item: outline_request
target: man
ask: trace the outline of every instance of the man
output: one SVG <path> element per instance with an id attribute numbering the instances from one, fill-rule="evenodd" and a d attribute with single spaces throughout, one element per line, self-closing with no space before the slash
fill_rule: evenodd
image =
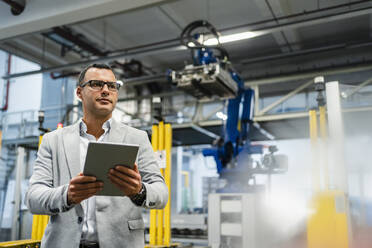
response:
<path id="1" fill-rule="evenodd" d="M 144 247 L 144 225 L 141 213 L 141 207 L 148 208 L 164 208 L 168 198 L 168 192 L 154 155 L 151 145 L 145 132 L 127 126 L 112 119 L 112 112 L 117 102 L 119 85 L 111 68 L 104 64 L 93 64 L 84 69 L 80 74 L 76 93 L 83 106 L 83 118 L 76 124 L 48 133 L 44 136 L 38 153 L 26 198 L 28 207 L 33 214 L 51 215 L 41 243 L 42 247 L 52 248 L 65 247 L 80 248 Z M 108 177 L 123 193 L 123 197 L 93 196 L 105 186 L 94 177 L 84 176 L 82 172 L 89 141 L 127 143 L 140 145 L 137 159 L 133 170 L 119 165 L 109 171 Z"/>

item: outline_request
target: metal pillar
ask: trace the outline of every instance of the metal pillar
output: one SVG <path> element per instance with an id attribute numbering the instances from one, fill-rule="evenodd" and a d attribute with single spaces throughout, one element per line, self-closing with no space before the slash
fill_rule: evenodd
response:
<path id="1" fill-rule="evenodd" d="M 150 245 L 154 245 L 156 244 L 157 232 L 157 214 L 156 210 L 150 210 L 150 231 L 149 229 L 150 235 L 150 239 L 149 241 Z M 156 152 L 158 149 L 158 127 L 157 125 L 153 125 L 152 128 L 152 146 L 154 151 Z"/>
<path id="2" fill-rule="evenodd" d="M 309 113 L 309 117 L 310 137 L 312 153 L 312 187 L 314 192 L 319 192 L 321 187 L 320 184 L 319 166 L 318 151 L 317 147 L 318 141 L 318 132 L 317 119 L 317 115 L 316 110 L 310 110 Z"/>
<path id="3" fill-rule="evenodd" d="M 344 154 L 344 131 L 342 113 L 340 98 L 339 82 L 330 82 L 326 84 L 326 92 L 328 113 L 329 129 L 329 136 L 331 144 L 331 158 L 333 159 L 332 164 L 332 169 L 337 172 L 334 179 L 334 185 L 337 189 L 342 191 L 347 194 L 348 190 L 348 186 L 346 172 L 346 168 Z"/>
<path id="4" fill-rule="evenodd" d="M 12 240 L 19 240 L 20 216 L 21 194 L 21 185 L 22 181 L 24 178 L 24 171 L 25 167 L 24 163 L 25 153 L 25 149 L 22 147 L 17 147 L 17 151 L 16 170 L 15 182 L 14 197 L 14 205 L 12 222 L 11 237 Z"/>
<path id="5" fill-rule="evenodd" d="M 2 130 L 0 130 L 0 154 L 1 156 L 2 142 Z"/>
<path id="6" fill-rule="evenodd" d="M 155 210 L 157 213 L 157 242 L 155 242 L 159 245 L 163 243 L 164 227 L 164 211 L 162 210 Z M 158 149 L 160 153 L 162 153 L 164 149 L 164 122 L 160 122 L 158 126 L 158 137 L 159 135 L 158 142 Z M 163 177 L 164 177 L 164 167 L 162 166 L 161 165 L 160 170 Z M 162 161 L 164 158 L 165 157 L 162 157 Z"/>
<path id="7" fill-rule="evenodd" d="M 183 165 L 183 148 L 182 146 L 178 146 L 177 149 L 177 209 L 177 213 L 179 213 L 181 212 L 182 202 L 182 175 L 180 172 L 182 171 Z"/>

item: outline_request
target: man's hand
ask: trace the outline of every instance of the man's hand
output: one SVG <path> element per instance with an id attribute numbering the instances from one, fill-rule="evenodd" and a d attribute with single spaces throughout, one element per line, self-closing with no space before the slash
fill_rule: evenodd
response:
<path id="1" fill-rule="evenodd" d="M 77 204 L 86 199 L 94 195 L 99 191 L 103 189 L 103 182 L 98 182 L 95 177 L 89 176 L 84 176 L 83 173 L 79 173 L 79 175 L 71 179 L 70 183 L 69 184 L 67 197 L 67 201 L 69 205 L 73 204 Z"/>
<path id="2" fill-rule="evenodd" d="M 125 195 L 129 197 L 131 197 L 140 192 L 140 191 L 142 187 L 142 183 L 141 176 L 139 172 L 138 167 L 135 163 L 133 169 L 120 165 L 115 166 L 115 167 L 116 168 L 110 169 L 108 176 L 108 177 L 112 183 L 116 185 L 123 193 Z"/>

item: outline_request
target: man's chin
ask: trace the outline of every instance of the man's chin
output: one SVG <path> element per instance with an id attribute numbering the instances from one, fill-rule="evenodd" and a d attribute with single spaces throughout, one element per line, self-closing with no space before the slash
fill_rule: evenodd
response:
<path id="1" fill-rule="evenodd" d="M 112 106 L 100 106 L 100 107 L 95 109 L 96 114 L 100 116 L 105 116 L 110 115 L 113 111 L 113 110 Z"/>

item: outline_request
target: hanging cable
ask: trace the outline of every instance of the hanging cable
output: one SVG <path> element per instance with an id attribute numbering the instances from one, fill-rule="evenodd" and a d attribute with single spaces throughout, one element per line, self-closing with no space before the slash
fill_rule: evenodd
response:
<path id="1" fill-rule="evenodd" d="M 217 50 L 221 53 L 217 57 L 221 60 L 229 60 L 228 52 L 221 46 L 219 39 L 219 34 L 214 26 L 205 20 L 198 20 L 191 23 L 185 27 L 181 33 L 180 40 L 181 44 L 185 46 L 190 49 L 192 53 L 197 49 L 201 49 L 206 48 Z M 210 35 L 217 39 L 217 45 L 205 45 L 203 40 L 205 35 Z M 203 28 L 208 29 L 208 33 L 195 32 L 194 31 Z"/>

